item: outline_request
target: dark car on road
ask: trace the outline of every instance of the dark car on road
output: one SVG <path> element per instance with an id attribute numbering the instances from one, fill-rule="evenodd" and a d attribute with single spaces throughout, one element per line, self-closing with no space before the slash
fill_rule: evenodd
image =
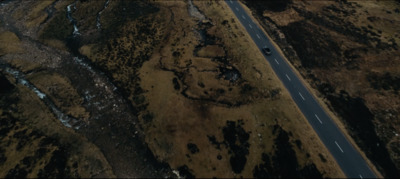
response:
<path id="1" fill-rule="evenodd" d="M 265 47 L 262 48 L 263 53 L 266 55 L 271 55 L 271 51 L 270 48 L 269 48 L 265 46 Z"/>

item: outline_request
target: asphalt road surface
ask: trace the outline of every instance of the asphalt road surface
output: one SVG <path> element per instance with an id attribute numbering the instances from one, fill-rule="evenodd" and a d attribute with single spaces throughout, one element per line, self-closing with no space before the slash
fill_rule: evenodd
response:
<path id="1" fill-rule="evenodd" d="M 235 0 L 226 0 L 226 2 L 239 20 L 260 50 L 266 46 L 270 48 L 272 53 L 269 57 L 263 53 L 266 59 L 272 67 L 275 72 L 290 93 L 293 99 L 302 112 L 318 135 L 321 140 L 331 153 L 347 177 L 352 178 L 376 178 L 375 174 L 371 170 L 359 153 L 346 138 L 336 125 L 299 79 L 299 77 L 294 73 L 292 68 L 287 63 L 282 56 L 271 43 L 271 42 L 263 32 L 252 20 L 239 3 Z"/>

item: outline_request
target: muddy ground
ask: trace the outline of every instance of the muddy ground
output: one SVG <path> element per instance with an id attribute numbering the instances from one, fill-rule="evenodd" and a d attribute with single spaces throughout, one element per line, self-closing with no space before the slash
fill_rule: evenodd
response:
<path id="1" fill-rule="evenodd" d="M 347 131 L 370 160 L 385 177 L 395 177 L 400 175 L 400 140 L 399 136 L 400 130 L 400 98 L 399 94 L 400 66 L 399 52 L 400 34 L 400 24 L 399 17 L 400 2 L 396 1 L 313 1 L 307 2 L 293 1 L 277 4 L 273 2 L 269 3 L 262 3 L 258 1 L 244 1 L 268 33 L 280 47 L 287 58 L 298 70 L 330 108 L 341 120 L 345 125 Z"/>
<path id="2" fill-rule="evenodd" d="M 1 124 L 0 176 L 6 177 L 165 177 L 169 176 L 204 177 L 343 177 L 344 175 L 293 102 L 282 84 L 270 68 L 245 31 L 224 2 L 188 1 L 134 1 L 130 0 L 68 1 L 4 1 L 0 8 L 0 41 L 1 97 L 0 106 Z"/>

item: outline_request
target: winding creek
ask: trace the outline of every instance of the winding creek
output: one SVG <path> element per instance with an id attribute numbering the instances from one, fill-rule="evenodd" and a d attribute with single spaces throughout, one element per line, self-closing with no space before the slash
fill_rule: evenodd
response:
<path id="1" fill-rule="evenodd" d="M 103 9 L 99 11 L 96 17 L 96 25 L 98 30 L 101 30 L 101 23 L 100 21 L 101 15 L 106 8 L 108 7 L 109 1 L 110 0 L 106 0 L 105 5 L 104 3 Z"/>
<path id="2" fill-rule="evenodd" d="M 71 51 L 78 53 L 73 55 L 72 60 L 73 63 L 66 62 L 68 66 L 73 65 L 78 67 L 73 69 L 78 71 L 75 72 L 80 74 L 80 77 L 72 81 L 76 82 L 81 81 L 90 81 L 90 86 L 85 86 L 84 90 L 80 92 L 84 97 L 84 107 L 88 109 L 93 110 L 90 120 L 96 120 L 102 117 L 102 115 L 107 113 L 114 112 L 118 112 L 123 113 L 119 104 L 126 102 L 114 92 L 118 89 L 108 78 L 104 73 L 100 71 L 93 68 L 90 64 L 88 59 L 80 54 L 76 46 L 70 46 Z M 77 9 L 75 0 L 75 2 L 67 6 L 67 17 L 73 25 L 74 29 L 72 36 L 72 41 L 77 41 L 79 40 L 77 36 L 81 35 L 77 27 L 77 22 L 72 16 L 73 10 L 70 8 Z M 109 1 L 106 1 L 103 11 L 108 5 Z"/>
<path id="3" fill-rule="evenodd" d="M 18 83 L 23 85 L 30 89 L 31 90 L 48 106 L 53 113 L 64 126 L 78 130 L 82 125 L 82 122 L 63 113 L 53 102 L 47 95 L 42 92 L 25 78 L 25 75 L 21 72 L 6 66 L 2 65 L 1 64 L 0 68 L 4 70 L 6 72 L 10 74 L 16 79 Z"/>
<path id="4" fill-rule="evenodd" d="M 68 19 L 73 25 L 74 30 L 73 33 L 74 36 L 79 35 L 80 35 L 77 25 L 77 21 L 72 17 L 72 11 L 71 6 L 73 9 L 74 10 L 78 9 L 76 7 L 76 1 L 71 4 L 67 6 L 67 17 Z"/>

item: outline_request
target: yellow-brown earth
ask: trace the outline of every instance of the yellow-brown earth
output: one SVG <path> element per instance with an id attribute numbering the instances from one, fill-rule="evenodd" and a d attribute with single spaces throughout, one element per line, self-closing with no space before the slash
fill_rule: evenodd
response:
<path id="1" fill-rule="evenodd" d="M 286 90 L 244 29 L 223 1 L 133 1 L 129 0 L 77 1 L 54 1 L 32 1 L 10 2 L 0 7 L 0 41 L 11 45 L 0 45 L 1 83 L 9 87 L 2 92 L 0 113 L 2 125 L 0 176 L 34 177 L 38 176 L 71 177 L 156 177 L 172 176 L 173 172 L 185 177 L 258 177 L 267 175 L 273 177 L 344 177 L 343 173 L 296 106 Z M 58 111 L 76 121 L 71 128 L 63 124 Z M 55 168 L 47 167 L 53 164 L 60 156 L 62 163 Z M 303 18 L 285 22 L 282 26 L 297 22 Z M 47 96 L 42 97 L 32 89 L 36 89 Z M 12 70 L 19 71 L 21 75 L 13 75 Z M 73 34 L 75 24 L 79 33 Z M 297 14 L 292 10 L 288 18 Z"/>

